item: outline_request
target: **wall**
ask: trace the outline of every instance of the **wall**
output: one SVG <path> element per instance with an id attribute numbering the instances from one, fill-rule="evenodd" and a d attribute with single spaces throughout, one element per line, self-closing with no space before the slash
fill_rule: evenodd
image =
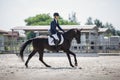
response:
<path id="1" fill-rule="evenodd" d="M 4 37 L 1 33 L 0 36 L 0 52 L 4 51 L 5 50 L 4 43 Z"/>

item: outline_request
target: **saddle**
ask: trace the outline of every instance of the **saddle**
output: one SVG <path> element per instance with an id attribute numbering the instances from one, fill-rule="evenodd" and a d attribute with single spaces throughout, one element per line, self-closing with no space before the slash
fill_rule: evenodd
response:
<path id="1" fill-rule="evenodd" d="M 57 34 L 58 33 L 48 36 L 48 44 L 51 46 L 55 46 L 56 45 L 55 43 L 56 40 L 57 42 L 57 44 L 60 45 L 64 42 L 64 39 L 62 34 L 60 34 L 60 40 L 59 38 Z M 54 40 L 55 38 L 55 41 Z"/>

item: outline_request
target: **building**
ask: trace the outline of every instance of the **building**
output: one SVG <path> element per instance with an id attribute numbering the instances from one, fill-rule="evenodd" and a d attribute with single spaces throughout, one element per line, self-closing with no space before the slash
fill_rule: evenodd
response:
<path id="1" fill-rule="evenodd" d="M 71 49 L 72 51 L 80 53 L 97 53 L 98 51 L 98 43 L 102 42 L 103 37 L 104 39 L 104 34 L 106 33 L 107 29 L 97 29 L 99 28 L 94 25 L 82 25 L 84 26 L 76 25 L 61 25 L 64 30 L 66 31 L 73 28 L 82 29 L 81 32 L 81 44 L 77 44 L 75 40 L 73 38 Z M 17 31 L 22 30 L 26 32 L 27 31 L 31 31 L 35 33 L 37 37 L 38 36 L 43 35 L 48 35 L 49 33 L 49 31 L 48 31 L 50 27 L 49 26 L 49 25 L 45 26 L 17 26 L 12 28 L 12 31 Z M 99 39 L 101 40 L 98 40 Z"/>
<path id="2" fill-rule="evenodd" d="M 0 30 L 0 52 L 4 51 L 5 49 L 5 44 L 4 46 L 5 42 L 4 34 L 8 33 L 6 32 L 8 31 Z"/>
<path id="3" fill-rule="evenodd" d="M 106 52 L 106 49 L 108 49 L 109 43 L 108 37 L 105 37 L 106 35 L 110 33 L 111 32 L 107 29 L 109 28 L 97 28 L 99 29 L 98 32 L 98 48 L 100 52 Z"/>
<path id="4" fill-rule="evenodd" d="M 13 41 L 15 45 L 17 42 L 16 40 L 19 38 L 19 33 L 14 31 L 13 32 L 9 31 L 6 31 L 0 30 L 0 53 L 7 52 L 8 51 L 12 51 L 13 47 L 12 49 L 13 45 L 12 47 L 13 42 L 12 44 Z"/>
<path id="5" fill-rule="evenodd" d="M 111 36 L 109 39 L 110 46 L 108 47 L 113 50 L 117 50 L 120 49 L 120 36 Z"/>

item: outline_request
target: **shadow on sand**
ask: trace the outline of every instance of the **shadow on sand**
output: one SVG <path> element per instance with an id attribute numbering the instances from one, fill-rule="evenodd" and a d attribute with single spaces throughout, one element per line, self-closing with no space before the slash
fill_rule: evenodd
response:
<path id="1" fill-rule="evenodd" d="M 25 69 L 50 69 L 57 70 L 68 69 L 72 70 L 77 69 L 83 69 L 80 67 L 49 67 L 51 68 L 45 67 L 29 67 Z"/>

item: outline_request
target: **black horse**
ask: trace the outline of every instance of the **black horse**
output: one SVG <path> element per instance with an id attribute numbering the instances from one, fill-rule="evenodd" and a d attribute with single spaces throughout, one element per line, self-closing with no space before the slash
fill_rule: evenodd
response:
<path id="1" fill-rule="evenodd" d="M 39 54 L 39 60 L 47 67 L 51 67 L 51 66 L 45 63 L 43 59 L 44 49 L 49 49 L 47 50 L 55 51 L 55 46 L 50 46 L 48 43 L 48 38 L 46 37 L 38 37 L 31 39 L 25 42 L 21 47 L 20 52 L 20 56 L 23 61 L 24 61 L 23 56 L 23 51 L 25 50 L 26 46 L 32 42 L 33 50 L 28 57 L 27 62 L 26 60 L 25 66 L 28 67 L 28 63 L 30 59 L 31 59 L 33 55 L 35 55 L 36 52 L 40 53 Z M 68 49 L 70 49 L 71 42 L 73 38 L 75 38 L 78 44 L 79 43 L 80 43 L 81 30 L 75 29 L 71 29 L 69 30 L 63 34 L 64 40 L 63 44 L 62 44 L 58 46 L 58 50 L 63 50 L 67 55 L 70 65 L 70 66 L 74 67 L 73 63 L 72 65 L 70 54 L 74 56 L 75 66 L 79 65 L 77 63 L 76 55 Z"/>

